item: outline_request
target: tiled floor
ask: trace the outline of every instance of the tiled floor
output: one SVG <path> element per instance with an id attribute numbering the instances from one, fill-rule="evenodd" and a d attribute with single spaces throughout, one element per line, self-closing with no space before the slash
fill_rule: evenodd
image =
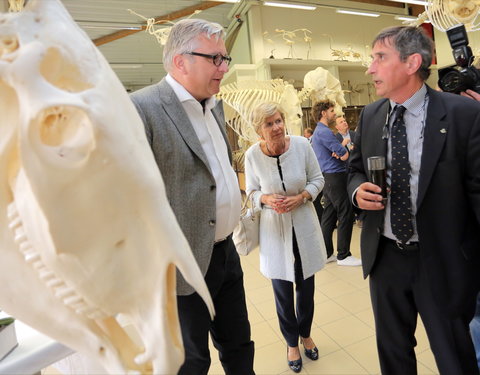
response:
<path id="1" fill-rule="evenodd" d="M 343 267 L 331 262 L 322 270 L 316 274 L 315 313 L 311 335 L 319 350 L 320 358 L 316 361 L 311 361 L 303 356 L 304 366 L 301 373 L 314 375 L 329 374 L 376 374 L 380 372 L 377 358 L 373 317 L 370 303 L 368 281 L 363 279 L 361 267 Z M 286 345 L 278 327 L 273 292 L 270 281 L 262 276 L 259 270 L 258 252 L 255 251 L 246 257 L 242 257 L 249 317 L 252 328 L 252 335 L 255 342 L 255 370 L 257 375 L 293 374 L 286 364 Z M 420 320 L 417 332 L 417 354 L 419 374 L 434 374 L 438 373 L 422 323 Z M 212 347 L 212 366 L 208 375 L 225 374 L 217 358 L 216 350 Z M 359 243 L 360 229 L 355 225 L 351 248 L 353 255 L 359 257 Z"/>
<path id="2" fill-rule="evenodd" d="M 311 335 L 319 350 L 320 358 L 315 362 L 303 357 L 304 365 L 301 373 L 313 375 L 334 374 L 380 374 L 376 350 L 374 325 L 369 296 L 368 281 L 363 279 L 361 267 L 341 267 L 334 263 L 330 263 L 322 270 L 316 274 L 315 313 Z M 262 276 L 259 270 L 258 252 L 256 250 L 247 257 L 242 257 L 242 264 L 245 276 L 245 284 L 249 317 L 252 328 L 252 335 L 255 342 L 255 371 L 257 375 L 293 374 L 286 364 L 286 345 L 279 329 L 276 314 L 273 293 L 270 281 Z M 438 373 L 421 320 L 417 330 L 417 343 L 418 374 L 434 374 Z M 215 350 L 211 344 L 212 364 L 209 375 L 224 375 Z M 351 249 L 354 256 L 359 257 L 359 241 L 360 229 L 354 226 Z M 45 375 L 60 374 L 51 367 L 41 373 Z"/>

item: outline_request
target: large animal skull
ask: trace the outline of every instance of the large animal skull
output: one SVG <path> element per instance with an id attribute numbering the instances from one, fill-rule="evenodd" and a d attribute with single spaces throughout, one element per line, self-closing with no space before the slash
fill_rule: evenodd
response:
<path id="1" fill-rule="evenodd" d="M 104 58 L 74 22 L 58 0 L 32 0 L 21 13 L 0 15 L 0 307 L 24 322 L 97 361 L 110 373 L 176 373 L 183 360 L 183 350 L 176 308 L 175 285 L 175 264 L 206 302 L 211 313 L 213 309 L 206 285 L 168 203 L 162 179 L 149 147 L 141 120 L 124 89 Z M 118 313 L 130 319 L 142 341 L 142 347 L 137 347 L 116 320 Z"/>
<path id="2" fill-rule="evenodd" d="M 346 102 L 344 96 L 341 86 L 340 81 L 328 71 L 321 67 L 319 67 L 314 70 L 307 72 L 304 78 L 304 88 L 310 90 L 310 96 L 313 102 L 328 100 L 335 102 L 335 112 L 339 115 L 343 114 L 342 107 L 346 106 Z"/>

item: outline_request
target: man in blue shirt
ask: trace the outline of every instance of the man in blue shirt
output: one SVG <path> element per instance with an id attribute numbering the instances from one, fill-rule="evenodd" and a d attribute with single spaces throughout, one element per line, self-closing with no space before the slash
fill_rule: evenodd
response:
<path id="1" fill-rule="evenodd" d="M 312 140 L 312 145 L 326 182 L 323 189 L 324 199 L 324 210 L 321 222 L 321 227 L 327 251 L 327 262 L 337 261 L 337 265 L 350 266 L 361 266 L 361 260 L 351 255 L 350 247 L 353 225 L 353 210 L 347 194 L 347 171 L 345 162 L 349 156 L 349 152 L 338 140 L 328 126 L 334 124 L 336 117 L 333 103 L 329 101 L 319 101 L 312 107 L 312 115 L 317 124 Z M 334 254 L 332 235 L 338 220 L 337 233 L 337 258 Z"/>

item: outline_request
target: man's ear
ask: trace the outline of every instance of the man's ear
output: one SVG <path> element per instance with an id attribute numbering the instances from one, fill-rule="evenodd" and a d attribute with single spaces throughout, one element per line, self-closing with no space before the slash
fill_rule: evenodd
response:
<path id="1" fill-rule="evenodd" d="M 414 74 L 420 69 L 422 62 L 422 57 L 419 53 L 415 53 L 409 56 L 408 56 L 406 61 L 407 67 L 407 72 L 410 74 Z"/>
<path id="2" fill-rule="evenodd" d="M 186 61 L 185 62 L 186 59 L 184 55 L 178 54 L 173 57 L 173 64 L 176 70 L 180 71 L 185 74 L 187 72 Z"/>

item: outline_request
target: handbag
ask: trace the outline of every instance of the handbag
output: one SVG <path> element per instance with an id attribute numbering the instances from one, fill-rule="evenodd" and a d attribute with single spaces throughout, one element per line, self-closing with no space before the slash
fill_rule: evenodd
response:
<path id="1" fill-rule="evenodd" d="M 238 224 L 235 228 L 232 237 L 239 255 L 246 256 L 259 245 L 259 239 L 260 211 L 255 212 L 253 197 L 254 190 L 253 192 L 252 190 L 245 200 L 242 207 L 240 220 Z M 247 206 L 250 202 L 250 207 Z"/>

